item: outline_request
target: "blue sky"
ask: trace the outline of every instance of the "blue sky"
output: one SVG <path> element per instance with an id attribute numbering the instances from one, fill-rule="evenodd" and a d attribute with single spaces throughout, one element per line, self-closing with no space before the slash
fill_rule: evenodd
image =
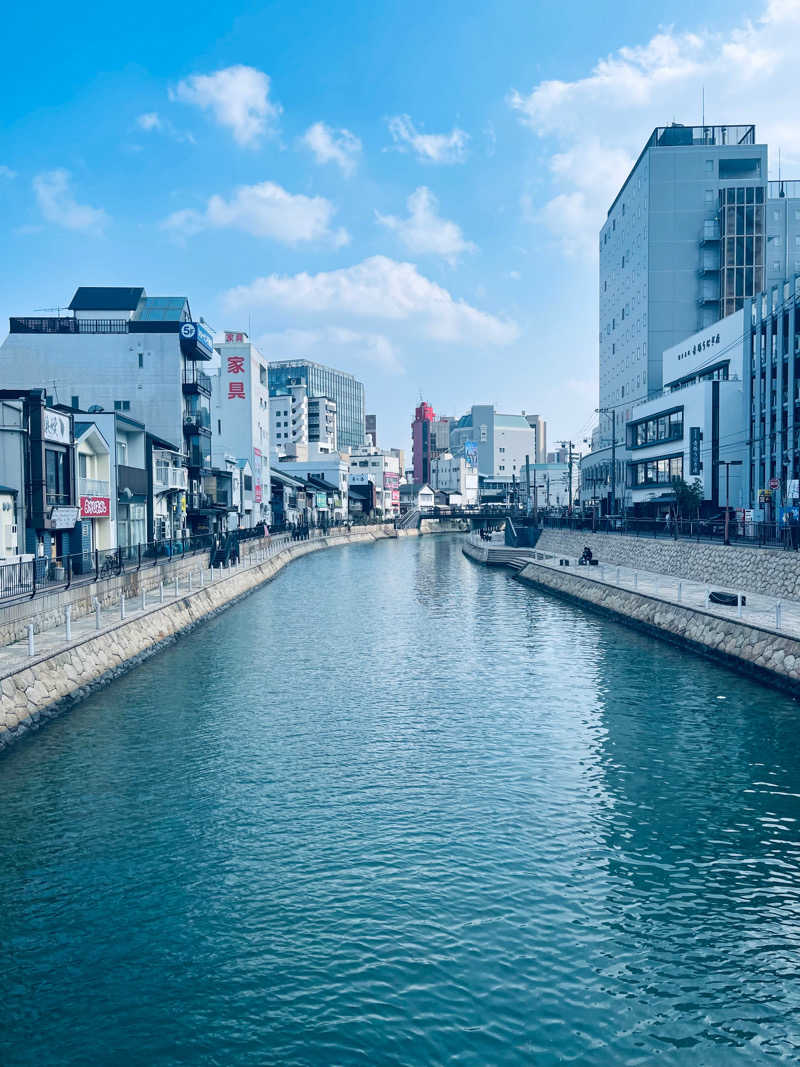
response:
<path id="1" fill-rule="evenodd" d="M 707 1 L 699 20 L 696 4 L 673 2 L 665 25 L 639 3 L 576 5 L 512 2 L 349 3 L 127 5 L 19 5 L 6 19 L 0 134 L 0 318 L 66 303 L 77 284 L 143 284 L 151 294 L 182 294 L 216 329 L 248 328 L 268 359 L 307 355 L 358 374 L 367 384 L 367 410 L 377 413 L 380 444 L 408 446 L 408 426 L 420 393 L 441 413 L 459 415 L 473 402 L 494 402 L 501 410 L 539 412 L 550 424 L 550 438 L 588 434 L 596 395 L 596 233 L 611 197 L 652 127 L 670 121 L 699 122 L 700 86 L 705 85 L 707 122 L 758 122 L 760 138 L 782 146 L 785 176 L 800 176 L 800 120 L 776 113 L 774 98 L 795 99 L 795 59 L 800 41 L 800 0 L 777 0 L 755 6 Z"/>

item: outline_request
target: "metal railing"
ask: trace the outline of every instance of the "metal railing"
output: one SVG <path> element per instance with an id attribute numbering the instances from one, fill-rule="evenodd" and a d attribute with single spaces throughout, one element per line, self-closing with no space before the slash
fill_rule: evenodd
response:
<path id="1" fill-rule="evenodd" d="M 543 528 L 560 529 L 674 540 L 686 540 L 725 543 L 725 525 L 724 516 L 711 519 L 680 519 L 667 522 L 663 519 L 619 517 L 574 514 L 570 516 L 564 515 L 542 514 L 539 520 Z M 788 548 L 800 547 L 800 526 L 781 527 L 773 522 L 741 522 L 732 509 L 728 525 L 728 541 L 735 545 L 755 547 Z"/>
<path id="2" fill-rule="evenodd" d="M 107 480 L 79 477 L 78 482 L 79 496 L 100 497 L 110 497 L 110 484 Z"/>

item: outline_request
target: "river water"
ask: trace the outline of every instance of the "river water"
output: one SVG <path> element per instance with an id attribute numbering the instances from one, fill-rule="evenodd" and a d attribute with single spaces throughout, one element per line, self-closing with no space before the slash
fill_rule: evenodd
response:
<path id="1" fill-rule="evenodd" d="M 495 1064 L 739 1064 L 795 1062 L 800 1052 L 800 707 L 787 697 L 469 562 L 457 536 L 337 548 L 295 562 L 272 582 L 0 758 L 0 1062 L 4 1064 L 490 1065 Z"/>

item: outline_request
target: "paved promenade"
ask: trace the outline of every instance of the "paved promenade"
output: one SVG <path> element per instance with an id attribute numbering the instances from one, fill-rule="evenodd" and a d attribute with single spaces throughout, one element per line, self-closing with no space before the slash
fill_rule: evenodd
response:
<path id="1" fill-rule="evenodd" d="M 599 563 L 598 567 L 579 566 L 576 557 L 570 557 L 569 567 L 559 566 L 559 559 L 568 557 L 524 549 L 519 551 L 520 557 L 558 571 L 566 571 L 580 578 L 657 598 L 669 603 L 702 610 L 719 617 L 734 619 L 792 637 L 800 637 L 800 602 L 763 595 L 745 588 L 741 589 L 716 584 L 710 585 L 642 569 Z M 708 594 L 713 591 L 744 594 L 747 605 L 730 607 L 709 602 Z"/>
<path id="2" fill-rule="evenodd" d="M 800 638 L 800 602 L 762 594 L 750 589 L 718 584 L 707 584 L 650 570 L 600 562 L 597 566 L 579 566 L 577 557 L 526 548 L 512 549 L 506 546 L 503 533 L 495 533 L 485 541 L 476 534 L 469 535 L 469 543 L 489 557 L 487 561 L 520 569 L 520 564 L 532 562 L 589 581 L 638 593 L 689 608 L 698 609 L 721 618 L 730 618 L 780 634 Z M 709 601 L 708 594 L 713 591 L 745 595 L 745 606 L 726 607 Z M 569 567 L 560 566 L 559 560 L 569 558 Z"/>
<path id="3" fill-rule="evenodd" d="M 181 579 L 174 579 L 164 582 L 162 588 L 149 591 L 143 600 L 142 595 L 126 600 L 123 607 L 119 602 L 113 609 L 107 608 L 71 622 L 69 640 L 66 631 L 66 621 L 57 626 L 34 634 L 34 652 L 32 657 L 27 639 L 0 647 L 0 678 L 25 668 L 38 658 L 64 650 L 81 641 L 108 632 L 121 622 L 139 618 L 206 586 L 212 581 L 222 582 L 234 575 L 255 567 L 286 550 L 292 543 L 290 538 L 281 536 L 274 539 L 267 548 L 248 556 L 236 566 L 215 568 L 213 578 L 205 555 L 197 557 L 197 567 Z"/>

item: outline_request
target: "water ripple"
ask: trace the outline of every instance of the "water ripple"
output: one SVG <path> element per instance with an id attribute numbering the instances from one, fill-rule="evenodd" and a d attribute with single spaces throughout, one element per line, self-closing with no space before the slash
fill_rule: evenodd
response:
<path id="1" fill-rule="evenodd" d="M 101 1063 L 263 1065 L 721 1064 L 796 1062 L 800 1054 L 798 955 L 800 951 L 800 745 L 795 702 L 466 561 L 456 538 L 434 538 L 322 552 L 297 562 L 265 589 L 218 617 L 1 758 L 0 949 L 4 1013 L 0 1057 L 3 1065 Z"/>

